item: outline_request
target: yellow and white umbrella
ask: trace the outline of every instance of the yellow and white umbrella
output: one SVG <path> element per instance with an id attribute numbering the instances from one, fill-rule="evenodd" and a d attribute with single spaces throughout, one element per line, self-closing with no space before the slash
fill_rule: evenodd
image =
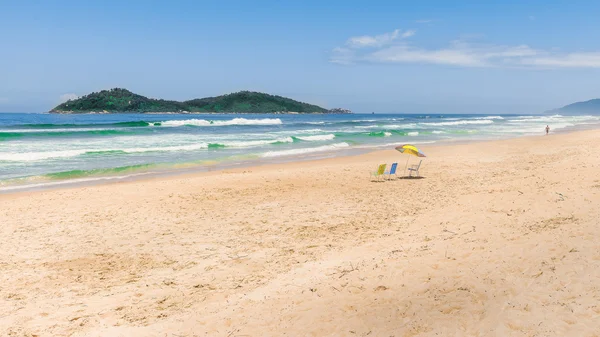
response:
<path id="1" fill-rule="evenodd" d="M 395 149 L 400 152 L 403 153 L 410 154 L 419 157 L 425 157 L 427 156 L 416 147 L 416 146 L 408 144 L 404 144 L 406 145 L 397 146 Z"/>
<path id="2" fill-rule="evenodd" d="M 396 150 L 402 153 L 412 155 L 418 157 L 426 157 L 426 155 L 422 152 L 415 146 L 410 144 L 406 144 L 399 146 L 395 147 Z M 405 172 L 408 165 L 409 157 L 405 166 Z"/>

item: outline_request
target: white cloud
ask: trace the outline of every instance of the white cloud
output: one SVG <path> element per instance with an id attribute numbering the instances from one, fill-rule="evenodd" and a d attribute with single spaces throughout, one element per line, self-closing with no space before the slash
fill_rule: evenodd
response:
<path id="1" fill-rule="evenodd" d="M 415 35 L 416 31 L 414 30 L 409 30 L 407 31 L 403 33 L 402 33 L 401 37 L 403 38 L 407 38 L 412 36 Z"/>
<path id="2" fill-rule="evenodd" d="M 373 36 L 366 35 L 362 36 L 352 37 L 347 40 L 346 45 L 351 48 L 379 47 L 381 47 L 392 44 L 395 40 L 406 38 L 414 35 L 415 31 L 411 30 L 402 33 L 398 28 L 392 32 Z"/>
<path id="3" fill-rule="evenodd" d="M 414 31 L 409 30 L 402 33 L 398 29 L 393 32 L 374 36 L 365 36 L 349 39 L 346 47 L 332 49 L 331 62 L 345 65 L 362 62 L 381 63 L 416 63 L 446 65 L 466 67 L 510 67 L 533 68 L 600 68 L 600 52 L 577 52 L 567 53 L 554 50 L 545 50 L 535 49 L 527 45 L 516 45 L 512 46 L 476 43 L 471 43 L 464 40 L 451 41 L 448 46 L 440 48 L 423 48 L 412 44 L 402 39 L 415 35 Z M 367 46 L 372 48 L 366 49 L 362 48 Z"/>
<path id="4" fill-rule="evenodd" d="M 73 93 L 68 93 L 60 96 L 59 99 L 60 103 L 63 103 L 69 100 L 74 100 L 78 98 L 78 95 L 77 95 Z"/>
<path id="5" fill-rule="evenodd" d="M 545 67 L 583 68 L 600 68 L 600 52 L 581 52 L 579 53 L 571 53 L 562 55 L 558 54 L 551 54 L 534 58 L 526 58 L 521 61 L 526 65 Z"/>
<path id="6" fill-rule="evenodd" d="M 374 62 L 401 63 L 427 63 L 466 66 L 477 67 L 487 66 L 486 62 L 476 55 L 465 50 L 453 49 L 428 50 L 403 46 L 395 46 L 389 48 L 383 49 L 367 55 L 363 60 Z"/>

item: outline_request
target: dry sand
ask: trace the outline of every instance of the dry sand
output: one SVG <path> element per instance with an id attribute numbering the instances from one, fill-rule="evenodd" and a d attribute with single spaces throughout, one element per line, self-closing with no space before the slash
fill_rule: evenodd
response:
<path id="1" fill-rule="evenodd" d="M 428 156 L 422 167 L 423 179 L 370 182 L 368 173 L 381 162 L 399 161 L 402 168 L 407 157 L 392 150 L 351 157 L 241 169 L 132 182 L 49 191 L 0 195 L 0 336 L 470 336 L 600 336 L 600 131 L 584 131 L 575 133 L 450 146 L 421 146 Z"/>

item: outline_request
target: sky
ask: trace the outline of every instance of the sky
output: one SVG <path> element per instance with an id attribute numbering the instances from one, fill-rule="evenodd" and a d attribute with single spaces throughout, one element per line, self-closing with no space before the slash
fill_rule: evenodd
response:
<path id="1" fill-rule="evenodd" d="M 501 1 L 484 5 L 481 1 L 321 1 L 229 1 L 225 0 L 171 1 L 54 1 L 0 0 L 0 112 L 45 112 L 65 100 L 103 89 L 122 87 L 149 97 L 182 100 L 223 94 L 243 90 L 267 92 L 332 108 L 339 107 L 359 112 L 398 113 L 538 113 L 574 102 L 600 97 L 600 1 Z"/>

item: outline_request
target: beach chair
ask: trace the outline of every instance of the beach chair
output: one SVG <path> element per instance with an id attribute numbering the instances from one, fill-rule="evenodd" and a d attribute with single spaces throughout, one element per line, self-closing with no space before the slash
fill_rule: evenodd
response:
<path id="1" fill-rule="evenodd" d="M 385 172 L 384 174 L 388 176 L 388 180 L 391 180 L 391 176 L 393 175 L 397 177 L 396 175 L 396 171 L 398 164 L 399 163 L 393 163 L 390 168 L 390 170 Z"/>
<path id="2" fill-rule="evenodd" d="M 386 165 L 387 164 L 381 164 L 380 166 L 379 164 L 377 171 L 373 172 L 370 173 L 372 177 L 374 177 L 378 180 L 380 179 L 378 178 L 383 178 L 384 176 Z"/>
<path id="3" fill-rule="evenodd" d="M 421 165 L 422 161 L 422 160 L 418 163 L 420 164 L 411 165 L 408 169 L 409 173 L 409 177 L 412 177 L 412 173 L 415 172 L 417 177 L 419 176 L 419 169 Z"/>

